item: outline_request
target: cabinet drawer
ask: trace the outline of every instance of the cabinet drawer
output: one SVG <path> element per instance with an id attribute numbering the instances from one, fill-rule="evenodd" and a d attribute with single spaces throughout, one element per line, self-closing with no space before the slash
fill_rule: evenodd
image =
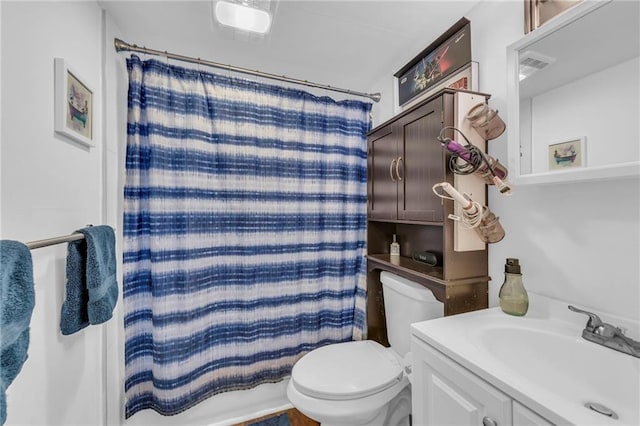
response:
<path id="1" fill-rule="evenodd" d="M 512 425 L 512 401 L 510 397 L 498 390 L 422 341 L 412 337 L 413 373 L 412 400 L 414 424 L 419 426 L 442 425 L 481 425 L 485 422 L 492 421 L 499 426 Z"/>

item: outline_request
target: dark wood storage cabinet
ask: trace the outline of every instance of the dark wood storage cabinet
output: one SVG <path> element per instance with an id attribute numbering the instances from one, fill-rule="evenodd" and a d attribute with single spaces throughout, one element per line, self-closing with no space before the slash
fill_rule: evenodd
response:
<path id="1" fill-rule="evenodd" d="M 442 221 L 442 208 L 440 200 L 425 189 L 442 180 L 445 154 L 436 140 L 442 126 L 444 108 L 451 105 L 443 105 L 444 97 L 438 97 L 422 105 L 408 114 L 372 133 L 368 141 L 368 162 L 371 177 L 368 181 L 369 189 L 369 218 L 387 220 L 412 220 L 433 222 Z M 433 144 L 426 141 L 435 141 Z"/>
<path id="2" fill-rule="evenodd" d="M 436 298 L 444 304 L 445 316 L 488 307 L 488 272 L 486 247 L 472 231 L 458 228 L 455 222 L 446 218 L 455 211 L 453 202 L 441 199 L 432 192 L 432 185 L 445 181 L 472 195 L 475 200 L 486 203 L 486 186 L 475 177 L 454 175 L 448 168 L 449 157 L 436 138 L 444 126 L 454 126 L 462 130 L 473 143 L 485 149 L 485 143 L 464 118 L 470 106 L 488 99 L 489 95 L 445 89 L 372 130 L 368 135 L 368 229 L 367 233 L 368 255 L 368 334 L 371 339 L 387 344 L 383 297 L 379 277 L 381 271 L 386 270 L 421 284 L 433 291 Z M 438 264 L 434 267 L 412 260 L 412 253 L 419 250 L 430 251 L 438 256 Z M 393 234 L 397 235 L 401 248 L 401 261 L 392 263 L 388 252 Z M 447 136 L 459 141 L 459 135 L 449 132 Z"/>

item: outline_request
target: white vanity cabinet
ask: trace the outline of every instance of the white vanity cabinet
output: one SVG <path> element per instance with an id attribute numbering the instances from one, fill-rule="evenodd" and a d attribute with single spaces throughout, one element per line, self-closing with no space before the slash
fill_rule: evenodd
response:
<path id="1" fill-rule="evenodd" d="M 414 336 L 412 340 L 413 368 L 412 399 L 413 413 L 412 412 L 413 425 L 418 426 L 466 425 L 503 426 L 513 425 L 522 426 L 532 425 L 547 426 L 552 424 L 468 370 Z"/>
<path id="2" fill-rule="evenodd" d="M 513 425 L 522 426 L 543 426 L 552 425 L 552 424 L 537 414 L 521 404 L 517 401 L 513 401 Z"/>

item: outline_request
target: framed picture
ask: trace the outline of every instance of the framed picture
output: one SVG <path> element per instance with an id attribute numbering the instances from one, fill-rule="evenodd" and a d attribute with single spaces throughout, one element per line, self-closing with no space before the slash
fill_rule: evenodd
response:
<path id="1" fill-rule="evenodd" d="M 61 58 L 54 58 L 55 89 L 55 132 L 65 137 L 90 147 L 94 147 L 93 124 L 93 110 L 94 92 L 87 82 L 79 74 L 69 67 L 65 60 Z"/>
<path id="2" fill-rule="evenodd" d="M 470 20 L 462 18 L 457 22 L 394 75 L 397 79 L 399 105 L 402 106 L 424 92 L 431 89 L 440 82 L 468 65 L 471 61 L 471 37 Z M 459 85 L 464 84 L 460 81 Z"/>
<path id="3" fill-rule="evenodd" d="M 586 145 L 585 147 L 586 137 L 579 137 L 556 143 L 550 144 L 548 147 L 548 167 L 549 171 L 562 170 L 579 167 L 584 167 L 586 164 Z"/>

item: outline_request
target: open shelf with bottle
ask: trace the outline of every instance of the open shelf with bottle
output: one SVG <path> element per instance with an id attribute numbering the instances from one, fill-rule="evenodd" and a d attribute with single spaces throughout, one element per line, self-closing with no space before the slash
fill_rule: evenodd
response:
<path id="1" fill-rule="evenodd" d="M 444 315 L 451 315 L 486 308 L 488 304 L 488 284 L 487 255 L 486 250 L 459 252 L 453 251 L 453 235 L 452 224 L 428 225 L 413 223 L 395 223 L 383 221 L 369 220 L 368 225 L 368 263 L 368 290 L 369 294 L 368 315 L 369 338 L 387 344 L 384 317 L 384 305 L 379 277 L 380 271 L 388 271 L 420 284 L 431 290 L 436 298 L 444 304 Z M 427 251 L 434 254 L 438 263 L 434 266 L 412 259 L 413 251 Z M 393 234 L 397 235 L 401 255 L 397 260 L 390 257 L 390 246 Z"/>

